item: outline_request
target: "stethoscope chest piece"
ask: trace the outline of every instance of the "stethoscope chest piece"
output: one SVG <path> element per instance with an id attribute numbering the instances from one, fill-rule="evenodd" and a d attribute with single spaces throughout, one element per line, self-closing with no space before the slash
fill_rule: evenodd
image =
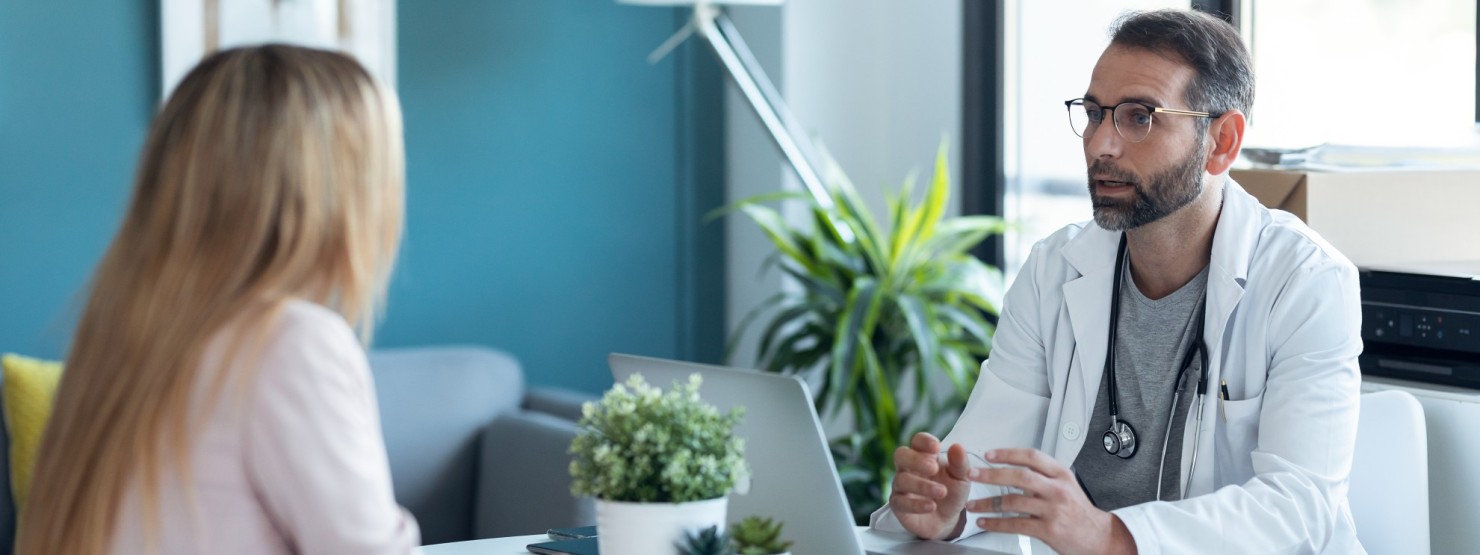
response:
<path id="1" fill-rule="evenodd" d="M 1117 421 L 1111 424 L 1111 429 L 1103 434 L 1103 444 L 1107 453 L 1126 459 L 1132 457 L 1136 450 L 1136 442 L 1135 431 L 1126 421 Z"/>

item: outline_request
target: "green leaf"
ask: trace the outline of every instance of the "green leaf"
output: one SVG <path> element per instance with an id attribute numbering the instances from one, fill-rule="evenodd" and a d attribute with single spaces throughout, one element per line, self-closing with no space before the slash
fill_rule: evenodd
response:
<path id="1" fill-rule="evenodd" d="M 791 267 L 783 264 L 781 268 L 784 273 L 792 278 L 805 289 L 808 294 L 829 300 L 828 307 L 840 307 L 846 302 L 846 294 L 843 289 L 844 284 L 835 281 L 826 276 L 819 276 L 815 274 L 809 274 L 804 270 Z"/>
<path id="2" fill-rule="evenodd" d="M 981 343 L 990 343 L 992 336 L 992 326 L 981 316 L 978 307 L 961 307 L 948 304 L 941 304 L 936 306 L 938 313 L 949 323 L 961 329 L 972 339 Z"/>
<path id="3" fill-rule="evenodd" d="M 740 210 L 745 206 L 789 200 L 804 200 L 810 198 L 805 193 L 797 191 L 779 191 L 755 195 L 712 210 L 704 216 L 702 221 L 706 224 Z"/>
<path id="4" fill-rule="evenodd" d="M 931 274 L 920 286 L 920 291 L 937 297 L 944 296 L 959 296 L 971 304 L 996 315 L 1003 295 L 1002 290 L 1003 279 L 1000 271 L 971 257 L 957 257 L 942 262 L 938 271 Z"/>
<path id="5" fill-rule="evenodd" d="M 744 332 L 759 315 L 785 302 L 791 296 L 786 293 L 778 293 L 769 297 L 747 312 L 736 326 L 726 345 L 724 357 L 726 361 L 732 360 L 735 349 Z"/>
<path id="6" fill-rule="evenodd" d="M 904 317 L 909 329 L 909 334 L 913 340 L 920 365 L 916 373 L 923 378 L 919 382 L 922 387 L 918 393 L 922 396 L 928 392 L 923 388 L 928 386 L 922 376 L 933 375 L 939 370 L 936 363 L 937 355 L 937 339 L 930 327 L 932 315 L 924 302 L 919 298 L 908 295 L 901 295 L 896 300 L 896 304 Z"/>
<path id="7" fill-rule="evenodd" d="M 921 220 L 921 226 L 917 235 L 922 240 L 930 239 L 943 216 L 949 200 L 950 190 L 950 178 L 948 158 L 949 145 L 947 139 L 943 137 L 939 146 L 935 164 L 935 168 L 931 186 L 923 203 L 923 214 Z"/>
<path id="8" fill-rule="evenodd" d="M 803 331 L 801 324 L 802 317 L 812 314 L 817 309 L 813 306 L 805 303 L 800 303 L 783 309 L 776 313 L 762 333 L 757 352 L 757 360 L 769 360 L 772 355 L 771 348 L 783 331 L 783 326 L 791 326 L 795 329 L 790 332 L 789 336 L 794 336 L 798 333 Z"/>
<path id="9" fill-rule="evenodd" d="M 884 248 L 886 237 L 879 229 L 874 218 L 861 198 L 852 183 L 832 159 L 825 157 L 828 174 L 831 178 L 829 182 L 833 192 L 838 220 L 849 227 L 856 235 L 861 248 L 875 271 L 883 272 L 890 267 L 890 260 Z"/>
<path id="10" fill-rule="evenodd" d="M 913 208 L 911 204 L 915 177 L 912 173 L 907 178 L 897 197 L 892 197 L 890 201 L 892 234 L 890 242 L 890 259 L 897 261 L 906 247 L 913 242 L 915 234 L 920 222 L 921 212 Z"/>
<path id="11" fill-rule="evenodd" d="M 866 338 L 860 337 L 860 346 L 864 356 L 865 380 L 869 386 L 875 421 L 879 428 L 878 436 L 879 448 L 886 453 L 892 454 L 899 443 L 899 421 L 897 408 L 892 390 L 885 378 L 879 360 L 870 343 Z"/>
<path id="12" fill-rule="evenodd" d="M 829 268 L 842 279 L 850 282 L 854 279 L 868 272 L 867 264 L 861 254 L 845 252 L 836 245 L 829 243 L 819 243 L 815 248 L 816 257 L 823 266 Z"/>
<path id="13" fill-rule="evenodd" d="M 952 256 L 964 254 L 990 236 L 1002 233 L 1006 226 L 1000 218 L 989 216 L 966 216 L 941 222 L 933 235 L 922 244 L 922 250 L 930 257 Z"/>
<path id="14" fill-rule="evenodd" d="M 816 331 L 821 326 L 809 323 L 803 329 L 782 339 L 766 361 L 764 368 L 772 373 L 793 374 L 800 373 L 812 368 L 829 350 L 830 345 L 819 342 Z M 804 343 L 808 345 L 805 349 L 801 348 Z"/>
<path id="15" fill-rule="evenodd" d="M 847 384 L 842 387 L 833 389 L 827 413 L 831 414 L 840 408 L 853 393 L 858 381 L 858 376 L 854 371 L 863 363 L 858 357 L 860 344 L 857 338 L 861 335 L 871 334 L 874 322 L 877 318 L 880 298 L 878 282 L 871 278 L 862 278 L 855 283 L 837 323 L 837 328 L 834 334 L 830 378 L 838 384 Z"/>
<path id="16" fill-rule="evenodd" d="M 793 239 L 791 231 L 778 212 L 769 208 L 752 204 L 740 206 L 740 210 L 755 222 L 783 255 L 809 271 L 816 271 L 815 263 L 810 258 Z"/>

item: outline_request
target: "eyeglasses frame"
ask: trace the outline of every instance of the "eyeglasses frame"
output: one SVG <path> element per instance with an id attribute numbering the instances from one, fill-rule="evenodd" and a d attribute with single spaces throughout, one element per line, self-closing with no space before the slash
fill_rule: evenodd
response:
<path id="1" fill-rule="evenodd" d="M 1127 104 L 1135 104 L 1147 109 L 1150 114 L 1155 114 L 1159 113 L 1173 115 L 1182 115 L 1202 118 L 1215 119 L 1225 114 L 1201 111 L 1183 110 L 1159 107 L 1139 101 L 1129 100 L 1108 107 L 1082 97 L 1064 101 L 1070 119 L 1071 129 L 1078 136 L 1083 138 L 1084 134 L 1074 128 L 1073 121 L 1073 112 L 1076 101 L 1080 107 L 1086 102 L 1093 102 L 1100 106 L 1101 111 L 1110 111 L 1112 123 L 1118 135 L 1123 139 L 1133 143 L 1138 143 L 1145 140 L 1150 134 L 1150 123 L 1146 135 L 1136 140 L 1132 140 L 1122 132 L 1114 115 L 1115 110 Z M 1089 122 L 1086 126 L 1087 132 L 1090 125 L 1098 125 L 1105 119 L 1101 117 L 1101 122 Z"/>

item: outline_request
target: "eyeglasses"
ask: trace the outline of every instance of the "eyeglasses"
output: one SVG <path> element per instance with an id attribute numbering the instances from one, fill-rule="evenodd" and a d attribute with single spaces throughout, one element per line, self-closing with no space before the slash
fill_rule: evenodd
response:
<path id="1" fill-rule="evenodd" d="M 1112 112 L 1114 125 L 1117 132 L 1124 140 L 1131 142 L 1140 142 L 1148 136 L 1152 128 L 1153 114 L 1161 114 L 1182 115 L 1203 118 L 1215 118 L 1222 115 L 1199 111 L 1180 110 L 1157 107 L 1136 101 L 1127 101 L 1111 107 L 1104 107 L 1094 102 L 1081 98 L 1065 101 L 1069 114 L 1071 129 L 1080 137 L 1093 134 L 1098 125 L 1104 120 L 1106 111 Z"/>

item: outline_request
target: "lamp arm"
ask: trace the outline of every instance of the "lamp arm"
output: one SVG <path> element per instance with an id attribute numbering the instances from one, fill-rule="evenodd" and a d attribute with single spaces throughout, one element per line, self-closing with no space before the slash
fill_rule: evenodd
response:
<path id="1" fill-rule="evenodd" d="M 763 70 L 731 21 L 718 6 L 702 1 L 694 5 L 694 16 L 690 25 L 698 35 L 705 39 L 745 97 L 813 199 L 824 211 L 831 212 L 835 205 L 814 163 L 809 141 L 805 139 L 800 126 L 783 99 Z M 850 243 L 855 239 L 852 230 L 834 217 L 828 216 L 828 220 L 838 237 L 845 243 Z"/>
<path id="2" fill-rule="evenodd" d="M 699 35 L 705 38 L 801 180 L 819 205 L 828 209 L 832 208 L 833 202 L 824 185 L 800 126 L 781 97 L 728 17 L 716 7 L 702 4 L 695 7 L 695 18 Z"/>

